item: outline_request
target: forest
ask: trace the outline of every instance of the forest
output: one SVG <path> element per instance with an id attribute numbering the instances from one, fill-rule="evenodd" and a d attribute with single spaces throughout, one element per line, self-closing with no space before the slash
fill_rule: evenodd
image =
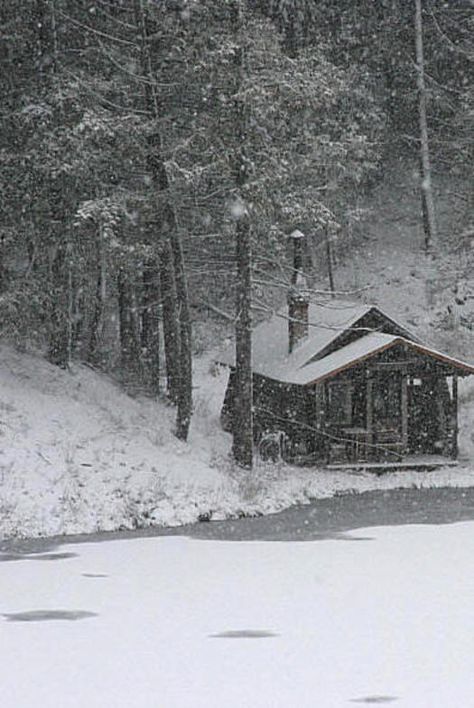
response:
<path id="1" fill-rule="evenodd" d="M 297 228 L 307 235 L 305 266 L 310 272 L 324 264 L 324 288 L 331 288 L 331 263 L 336 253 L 346 250 L 364 215 L 360 198 L 382 181 L 394 157 L 420 164 L 420 218 L 425 230 L 424 249 L 433 256 L 442 248 L 464 249 L 469 261 L 473 235 L 472 196 L 466 198 L 464 231 L 455 230 L 439 245 L 436 233 L 436 197 L 430 190 L 430 169 L 471 177 L 474 154 L 474 4 L 466 0 L 206 0 L 3 0 L 1 4 L 0 141 L 0 329 L 3 340 L 40 348 L 50 362 L 66 369 L 73 358 L 114 376 L 131 390 L 167 398 L 176 408 L 176 436 L 186 441 L 193 408 L 192 358 L 219 339 L 220 325 L 235 327 L 241 426 L 234 439 L 234 456 L 244 465 L 249 465 L 251 326 L 285 296 L 291 273 L 289 234 Z"/>

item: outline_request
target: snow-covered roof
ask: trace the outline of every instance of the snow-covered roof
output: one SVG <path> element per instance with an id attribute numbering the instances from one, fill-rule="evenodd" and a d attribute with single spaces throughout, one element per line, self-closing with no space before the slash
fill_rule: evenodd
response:
<path id="1" fill-rule="evenodd" d="M 318 361 L 312 362 L 292 373 L 287 380 L 290 383 L 305 385 L 317 383 L 332 377 L 372 356 L 392 347 L 398 344 L 403 344 L 407 347 L 445 363 L 457 370 L 462 374 L 474 374 L 474 366 L 424 345 L 405 338 L 379 332 L 373 332 L 338 350 Z"/>
<path id="2" fill-rule="evenodd" d="M 308 336 L 296 346 L 292 354 L 288 353 L 288 318 L 287 309 L 283 308 L 269 320 L 257 326 L 253 333 L 252 346 L 252 364 L 254 372 L 282 382 L 304 385 L 315 383 L 334 376 L 357 363 L 399 343 L 403 343 L 422 353 L 444 362 L 465 374 L 474 374 L 474 367 L 428 347 L 421 343 L 400 325 L 373 306 L 337 300 L 333 300 L 320 304 L 310 303 L 308 312 L 309 330 Z M 342 334 L 358 327 L 358 323 L 371 311 L 376 312 L 396 327 L 395 334 L 372 331 L 367 333 L 362 330 L 358 339 L 328 354 L 324 355 L 330 345 Z M 218 362 L 231 366 L 235 366 L 235 344 L 230 344 L 218 358 Z"/>
<path id="3" fill-rule="evenodd" d="M 380 333 L 370 333 L 317 361 L 310 363 L 296 371 L 288 372 L 287 382 L 296 384 L 305 385 L 317 383 L 334 376 L 353 366 L 387 349 L 399 344 L 403 344 L 407 347 L 445 363 L 463 374 L 474 374 L 474 366 L 466 363 L 430 348 L 402 337 Z"/>
<path id="4" fill-rule="evenodd" d="M 322 353 L 341 334 L 357 326 L 357 322 L 372 310 L 376 311 L 383 315 L 380 310 L 371 305 L 339 300 L 329 300 L 322 303 L 310 303 L 308 311 L 308 336 L 295 347 L 291 354 L 288 351 L 288 310 L 285 306 L 271 318 L 256 327 L 252 336 L 252 361 L 253 371 L 277 380 L 288 380 L 289 373 L 293 373 Z M 218 362 L 231 366 L 235 366 L 235 344 L 230 344 L 218 358 Z"/>
<path id="5" fill-rule="evenodd" d="M 355 362 L 361 361 L 393 345 L 396 340 L 401 341 L 401 338 L 382 333 L 370 333 L 345 346 L 329 355 L 317 361 L 312 362 L 289 374 L 288 382 L 305 385 L 323 380 L 336 374 L 354 365 Z"/>

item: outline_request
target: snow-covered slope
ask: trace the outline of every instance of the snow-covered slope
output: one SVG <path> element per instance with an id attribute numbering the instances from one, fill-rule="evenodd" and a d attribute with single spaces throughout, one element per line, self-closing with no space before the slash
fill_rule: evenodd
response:
<path id="1" fill-rule="evenodd" d="M 213 468 L 212 457 L 222 440 L 216 435 L 211 446 L 205 438 L 205 427 L 193 431 L 192 445 L 181 444 L 173 435 L 173 410 L 164 404 L 145 399 L 135 400 L 125 394 L 111 381 L 82 366 L 74 366 L 71 372 L 64 372 L 50 365 L 38 356 L 21 354 L 3 345 L 0 349 L 0 531 L 7 533 L 47 534 L 133 526 L 139 520 L 142 524 L 146 516 L 161 523 L 176 523 L 194 520 L 211 507 L 220 507 L 221 486 L 230 487 L 225 476 Z"/>
<path id="2" fill-rule="evenodd" d="M 298 469 L 277 465 L 258 465 L 252 473 L 235 470 L 229 460 L 230 437 L 220 430 L 218 416 L 226 381 L 225 372 L 210 373 L 208 363 L 202 359 L 196 366 L 195 412 L 188 444 L 181 443 L 173 435 L 174 411 L 163 402 L 132 398 L 119 389 L 113 382 L 83 366 L 74 366 L 70 373 L 49 365 L 39 356 L 22 354 L 7 346 L 0 346 L 0 536 L 31 536 L 86 532 L 150 525 L 175 525 L 204 519 L 275 512 L 293 504 L 338 493 L 409 486 L 471 485 L 474 481 L 469 466 L 429 473 L 396 472 L 379 478 L 371 474 L 331 472 L 312 469 Z M 474 410 L 467 391 L 469 417 L 465 416 L 464 454 L 471 454 L 470 422 L 474 417 Z"/>

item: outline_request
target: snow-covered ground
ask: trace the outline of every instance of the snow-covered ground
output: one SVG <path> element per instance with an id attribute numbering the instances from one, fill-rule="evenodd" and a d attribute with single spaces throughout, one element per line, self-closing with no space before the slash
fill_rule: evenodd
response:
<path id="1" fill-rule="evenodd" d="M 30 536 L 78 533 L 151 525 L 177 525 L 205 518 L 219 519 L 246 514 L 273 513 L 294 504 L 345 492 L 404 487 L 471 486 L 474 481 L 470 460 L 474 460 L 472 433 L 474 420 L 473 389 L 468 386 L 463 389 L 461 448 L 465 463 L 458 468 L 427 472 L 395 472 L 378 477 L 371 473 L 333 472 L 308 468 L 300 469 L 279 465 L 258 465 L 251 474 L 233 468 L 229 459 L 230 437 L 220 429 L 218 417 L 226 383 L 226 371 L 209 373 L 209 360 L 197 361 L 195 376 L 195 407 L 189 444 L 180 443 L 173 435 L 174 411 L 161 402 L 129 397 L 111 381 L 82 366 L 74 366 L 70 373 L 49 365 L 42 357 L 20 353 L 5 345 L 0 347 L 0 536 Z"/>
<path id="2" fill-rule="evenodd" d="M 335 540 L 308 542 L 219 542 L 167 537 L 60 546 L 46 554 L 0 563 L 2 660 L 0 664 L 1 708 L 149 708 L 154 705 L 166 708 L 289 708 L 334 708 L 352 705 L 391 704 L 405 708 L 444 708 L 473 706 L 472 658 L 474 651 L 472 619 L 474 608 L 474 522 L 440 526 L 406 526 L 360 529 Z"/>

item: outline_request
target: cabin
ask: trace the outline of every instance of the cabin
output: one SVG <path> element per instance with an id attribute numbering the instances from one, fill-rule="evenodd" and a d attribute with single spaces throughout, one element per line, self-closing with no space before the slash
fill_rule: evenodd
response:
<path id="1" fill-rule="evenodd" d="M 255 328 L 252 341 L 254 436 L 257 447 L 266 441 L 284 441 L 283 455 L 286 459 L 306 464 L 323 463 L 331 467 L 435 467 L 456 459 L 458 452 L 458 378 L 474 374 L 473 366 L 429 346 L 377 306 L 334 299 L 324 299 L 311 303 L 304 280 L 296 268 L 288 298 L 288 305 Z M 218 360 L 231 369 L 221 416 L 223 428 L 232 431 L 235 370 L 234 347 L 227 347 Z"/>

